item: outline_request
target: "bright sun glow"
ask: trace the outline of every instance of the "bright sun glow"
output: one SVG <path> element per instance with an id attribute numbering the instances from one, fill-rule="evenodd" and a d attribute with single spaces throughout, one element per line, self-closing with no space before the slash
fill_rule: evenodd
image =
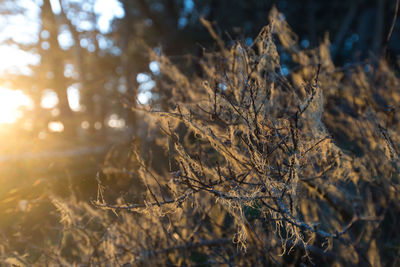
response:
<path id="1" fill-rule="evenodd" d="M 56 92 L 52 91 L 54 90 L 46 89 L 42 94 L 41 103 L 41 107 L 47 109 L 51 109 L 55 107 L 56 107 L 59 102 L 59 100 Z"/>
<path id="2" fill-rule="evenodd" d="M 24 94 L 19 90 L 12 90 L 0 87 L 0 124 L 9 124 L 13 123 L 19 119 L 22 115 L 20 108 L 25 107 L 31 109 L 33 104 L 29 97 Z"/>
<path id="3" fill-rule="evenodd" d="M 62 122 L 57 121 L 53 121 L 48 124 L 48 129 L 53 132 L 62 132 L 64 129 L 64 124 L 63 126 Z"/>
<path id="4" fill-rule="evenodd" d="M 33 73 L 29 65 L 38 65 L 40 62 L 40 55 L 23 51 L 16 45 L 10 45 L 5 43 L 6 39 L 23 44 L 31 44 L 37 42 L 37 36 L 40 29 L 40 5 L 37 5 L 37 1 L 21 0 L 22 5 L 27 8 L 26 15 L 4 16 L 0 17 L 0 24 L 8 26 L 0 28 L 0 77 L 7 77 L 7 74 L 20 74 L 29 75 Z M 16 122 L 23 115 L 22 108 L 33 109 L 33 101 L 20 90 L 11 90 L 0 86 L 0 124 L 11 124 Z M 103 33 L 110 31 L 110 23 L 114 17 L 120 18 L 124 16 L 122 5 L 118 0 L 95 0 L 94 11 L 99 17 L 96 27 Z M 53 110 L 51 115 L 56 116 L 58 110 L 54 110 L 59 102 L 56 92 L 49 89 L 43 91 L 42 99 L 40 104 L 42 108 Z M 82 107 L 79 103 L 80 98 L 79 89 L 75 84 L 68 89 L 68 101 L 70 106 L 73 111 L 81 111 Z M 61 10 L 58 0 L 50 0 L 52 9 L 55 14 L 59 14 Z M 65 37 L 60 32 L 59 39 L 61 46 L 66 45 L 70 42 L 71 37 Z M 62 125 L 54 123 L 48 126 L 51 131 L 62 131 Z M 93 126 L 99 130 L 103 125 L 99 122 Z M 84 25 L 77 25 L 82 28 Z M 114 125 L 117 120 L 113 120 Z"/>

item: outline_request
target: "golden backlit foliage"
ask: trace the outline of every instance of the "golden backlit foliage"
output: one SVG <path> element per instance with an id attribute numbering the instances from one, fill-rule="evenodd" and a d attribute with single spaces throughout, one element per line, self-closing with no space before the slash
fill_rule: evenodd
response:
<path id="1" fill-rule="evenodd" d="M 91 203 L 79 201 L 73 196 L 67 199 L 50 197 L 60 216 L 59 235 L 48 240 L 34 263 L 40 265 L 107 266 L 166 265 L 209 266 L 214 265 L 249 266 L 301 264 L 321 266 L 395 266 L 398 262 L 400 233 L 397 226 L 400 222 L 399 169 L 399 115 L 397 111 L 400 95 L 398 74 L 383 60 L 376 59 L 346 68 L 336 68 L 330 58 L 328 37 L 316 49 L 304 50 L 299 47 L 296 36 L 278 11 L 273 9 L 270 14 L 270 24 L 262 30 L 250 47 L 240 42 L 228 48 L 213 30 L 210 23 L 202 21 L 218 43 L 219 51 L 205 54 L 200 63 L 201 74 L 188 74 L 182 71 L 166 57 L 151 55 L 160 63 L 162 76 L 158 90 L 170 96 L 159 108 L 135 107 L 134 111 L 146 114 L 154 140 L 167 154 L 143 157 L 145 143 L 134 147 L 124 165 L 113 159 L 118 154 L 112 152 L 106 162 L 102 175 L 98 175 L 98 197 Z M 122 195 L 113 198 L 109 196 L 105 183 L 111 179 L 127 190 L 130 185 L 118 179 L 133 177 L 141 183 L 133 204 Z M 23 251 L 17 253 L 3 243 L 1 247 L 1 260 L 10 264 L 28 265 L 32 259 Z M 292 61 L 291 74 L 284 76 L 280 63 L 279 52 L 289 53 Z M 152 161 L 156 156 L 164 158 L 164 163 Z"/>

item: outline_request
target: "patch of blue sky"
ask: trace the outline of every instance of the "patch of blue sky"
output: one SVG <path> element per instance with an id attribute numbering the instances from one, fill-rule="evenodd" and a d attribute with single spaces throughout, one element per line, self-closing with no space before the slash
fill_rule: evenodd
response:
<path id="1" fill-rule="evenodd" d="M 151 91 L 155 86 L 156 85 L 154 81 L 152 80 L 150 80 L 150 81 L 142 83 L 139 86 L 139 90 L 140 92 Z"/>
<path id="2" fill-rule="evenodd" d="M 97 26 L 99 30 L 103 33 L 108 33 L 110 30 L 110 22 L 115 18 L 121 18 L 125 16 L 124 11 L 120 2 L 116 0 L 97 0 L 94 7 L 94 11 L 99 17 L 97 22 Z"/>
<path id="3" fill-rule="evenodd" d="M 139 73 L 136 78 L 138 83 L 144 83 L 150 81 L 151 79 L 150 75 L 149 75 L 145 73 Z"/>
<path id="4" fill-rule="evenodd" d="M 184 8 L 182 14 L 181 12 L 181 16 L 178 21 L 178 27 L 182 29 L 183 28 L 188 24 L 188 20 L 187 16 L 192 12 L 194 8 L 194 4 L 193 0 L 185 0 L 184 3 Z"/>
<path id="5" fill-rule="evenodd" d="M 151 61 L 149 64 L 149 68 L 153 74 L 158 75 L 160 74 L 160 64 L 156 61 Z"/>
<path id="6" fill-rule="evenodd" d="M 23 13 L 18 14 L 1 16 L 0 19 L 0 25 L 4 25 L 0 27 L 0 41 L 3 41 L 7 39 L 11 39 L 16 42 L 24 44 L 35 43 L 37 40 L 40 24 L 38 20 L 38 16 L 40 9 L 37 4 L 33 1 L 27 0 L 19 0 L 15 1 L 14 8 L 23 8 Z"/>

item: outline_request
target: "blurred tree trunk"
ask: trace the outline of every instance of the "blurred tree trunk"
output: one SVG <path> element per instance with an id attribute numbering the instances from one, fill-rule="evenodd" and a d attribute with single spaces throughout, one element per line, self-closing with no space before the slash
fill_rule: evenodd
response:
<path id="1" fill-rule="evenodd" d="M 314 47 L 316 44 L 317 46 L 317 31 L 316 33 L 317 27 L 315 18 L 315 14 L 316 6 L 315 8 L 316 3 L 312 0 L 307 0 L 307 6 L 308 30 L 310 41 L 311 46 Z"/>
<path id="2" fill-rule="evenodd" d="M 42 63 L 48 62 L 47 67 L 47 74 L 49 81 L 49 87 L 53 89 L 57 93 L 59 100 L 60 117 L 64 125 L 64 131 L 69 134 L 75 134 L 75 123 L 73 120 L 73 112 L 69 106 L 67 90 L 67 83 L 64 74 L 64 52 L 61 48 L 58 42 L 59 24 L 51 8 L 50 0 L 44 0 L 42 7 L 42 30 L 45 30 L 49 32 L 49 48 L 42 50 Z"/>
<path id="3" fill-rule="evenodd" d="M 80 101 L 85 107 L 85 119 L 90 123 L 89 131 L 91 135 L 96 134 L 97 137 L 104 138 L 105 131 L 104 127 L 100 128 L 95 127 L 96 123 L 104 124 L 110 108 L 109 107 L 110 102 L 105 89 L 104 84 L 109 77 L 104 75 L 104 71 L 109 71 L 109 69 L 105 69 L 101 66 L 102 60 L 101 50 L 99 46 L 97 36 L 102 34 L 95 28 L 89 32 L 85 32 L 84 38 L 90 38 L 92 43 L 95 47 L 94 51 L 89 51 L 80 44 L 82 37 L 76 25 L 74 25 L 64 9 L 67 5 L 65 0 L 60 0 L 61 10 L 61 15 L 71 33 L 74 43 L 73 47 L 76 70 L 79 74 L 79 82 L 81 87 L 80 94 Z M 97 16 L 93 9 L 89 13 L 91 23 L 96 24 L 97 22 Z"/>
<path id="4" fill-rule="evenodd" d="M 353 0 L 355 1 L 351 1 L 350 6 L 347 13 L 340 26 L 339 30 L 336 35 L 333 44 L 334 49 L 332 57 L 334 58 L 342 45 L 343 41 L 344 40 L 347 33 L 348 33 L 352 23 L 353 23 L 354 19 L 356 16 L 358 8 L 359 0 Z"/>
<path id="5" fill-rule="evenodd" d="M 61 11 L 61 15 L 67 26 L 71 34 L 73 41 L 73 47 L 75 62 L 76 69 L 79 74 L 79 82 L 81 87 L 80 100 L 84 105 L 86 109 L 85 112 L 87 115 L 86 119 L 90 124 L 89 132 L 94 133 L 94 125 L 96 120 L 95 115 L 95 107 L 93 99 L 93 94 L 90 82 L 88 78 L 87 69 L 85 60 L 86 56 L 86 52 L 80 44 L 80 38 L 79 33 L 75 26 L 65 13 L 64 6 L 65 1 L 60 0 Z"/>
<path id="6" fill-rule="evenodd" d="M 135 31 L 134 24 L 134 19 L 132 14 L 133 6 L 133 1 L 124 0 L 122 3 L 125 15 L 122 27 L 121 44 L 122 54 L 121 61 L 123 73 L 123 77 L 125 81 L 126 88 L 129 102 L 136 108 L 136 101 L 138 93 L 137 88 L 136 76 L 138 72 L 137 65 L 140 62 L 134 62 L 133 57 L 134 50 L 133 47 L 133 36 Z M 128 122 L 132 129 L 132 134 L 135 135 L 137 122 L 135 112 L 128 110 L 126 117 Z M 154 25 L 158 23 L 158 21 L 153 21 Z M 138 3 L 145 4 L 141 1 Z"/>
<path id="7" fill-rule="evenodd" d="M 372 52 L 376 55 L 380 55 L 383 38 L 384 26 L 384 14 L 385 0 L 377 0 L 377 5 L 375 17 L 374 34 L 373 40 L 372 43 Z"/>

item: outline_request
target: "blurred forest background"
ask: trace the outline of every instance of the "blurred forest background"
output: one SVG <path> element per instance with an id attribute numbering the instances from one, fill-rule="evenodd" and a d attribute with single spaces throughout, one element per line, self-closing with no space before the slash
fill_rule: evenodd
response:
<path id="1" fill-rule="evenodd" d="M 159 63 L 151 54 L 167 57 L 188 74 L 203 75 L 199 64 L 206 51 L 218 50 L 215 39 L 199 20 L 205 18 L 229 47 L 238 41 L 251 46 L 262 27 L 268 24 L 268 15 L 273 5 L 282 13 L 297 35 L 301 49 L 313 49 L 326 39 L 330 40 L 330 54 L 335 65 L 343 70 L 385 57 L 398 75 L 400 56 L 400 24 L 394 23 L 396 0 L 350 0 L 346 1 L 290 0 L 271 1 L 267 0 L 9 0 L 0 0 L 0 98 L 1 105 L 6 106 L 12 101 L 17 102 L 14 109 L 0 108 L 0 175 L 0 242 L 7 242 L 17 251 L 26 252 L 28 242 L 31 246 L 29 259 L 33 261 L 41 254 L 35 250 L 43 246 L 43 236 L 55 234 L 60 219 L 51 199 L 54 195 L 61 198 L 75 197 L 80 200 L 89 201 L 96 198 L 99 178 L 106 184 L 109 199 L 125 194 L 126 202 L 140 202 L 143 185 L 127 178 L 134 145 L 141 156 L 156 169 L 168 169 L 168 156 L 155 141 L 159 133 L 142 113 L 132 111 L 136 108 L 149 108 L 166 109 L 172 94 L 159 84 L 165 78 Z M 294 65 L 288 52 L 278 46 L 282 75 L 290 77 Z M 339 137 L 337 141 L 356 153 L 361 153 L 355 145 Z M 127 187 L 134 191 L 127 195 Z"/>

